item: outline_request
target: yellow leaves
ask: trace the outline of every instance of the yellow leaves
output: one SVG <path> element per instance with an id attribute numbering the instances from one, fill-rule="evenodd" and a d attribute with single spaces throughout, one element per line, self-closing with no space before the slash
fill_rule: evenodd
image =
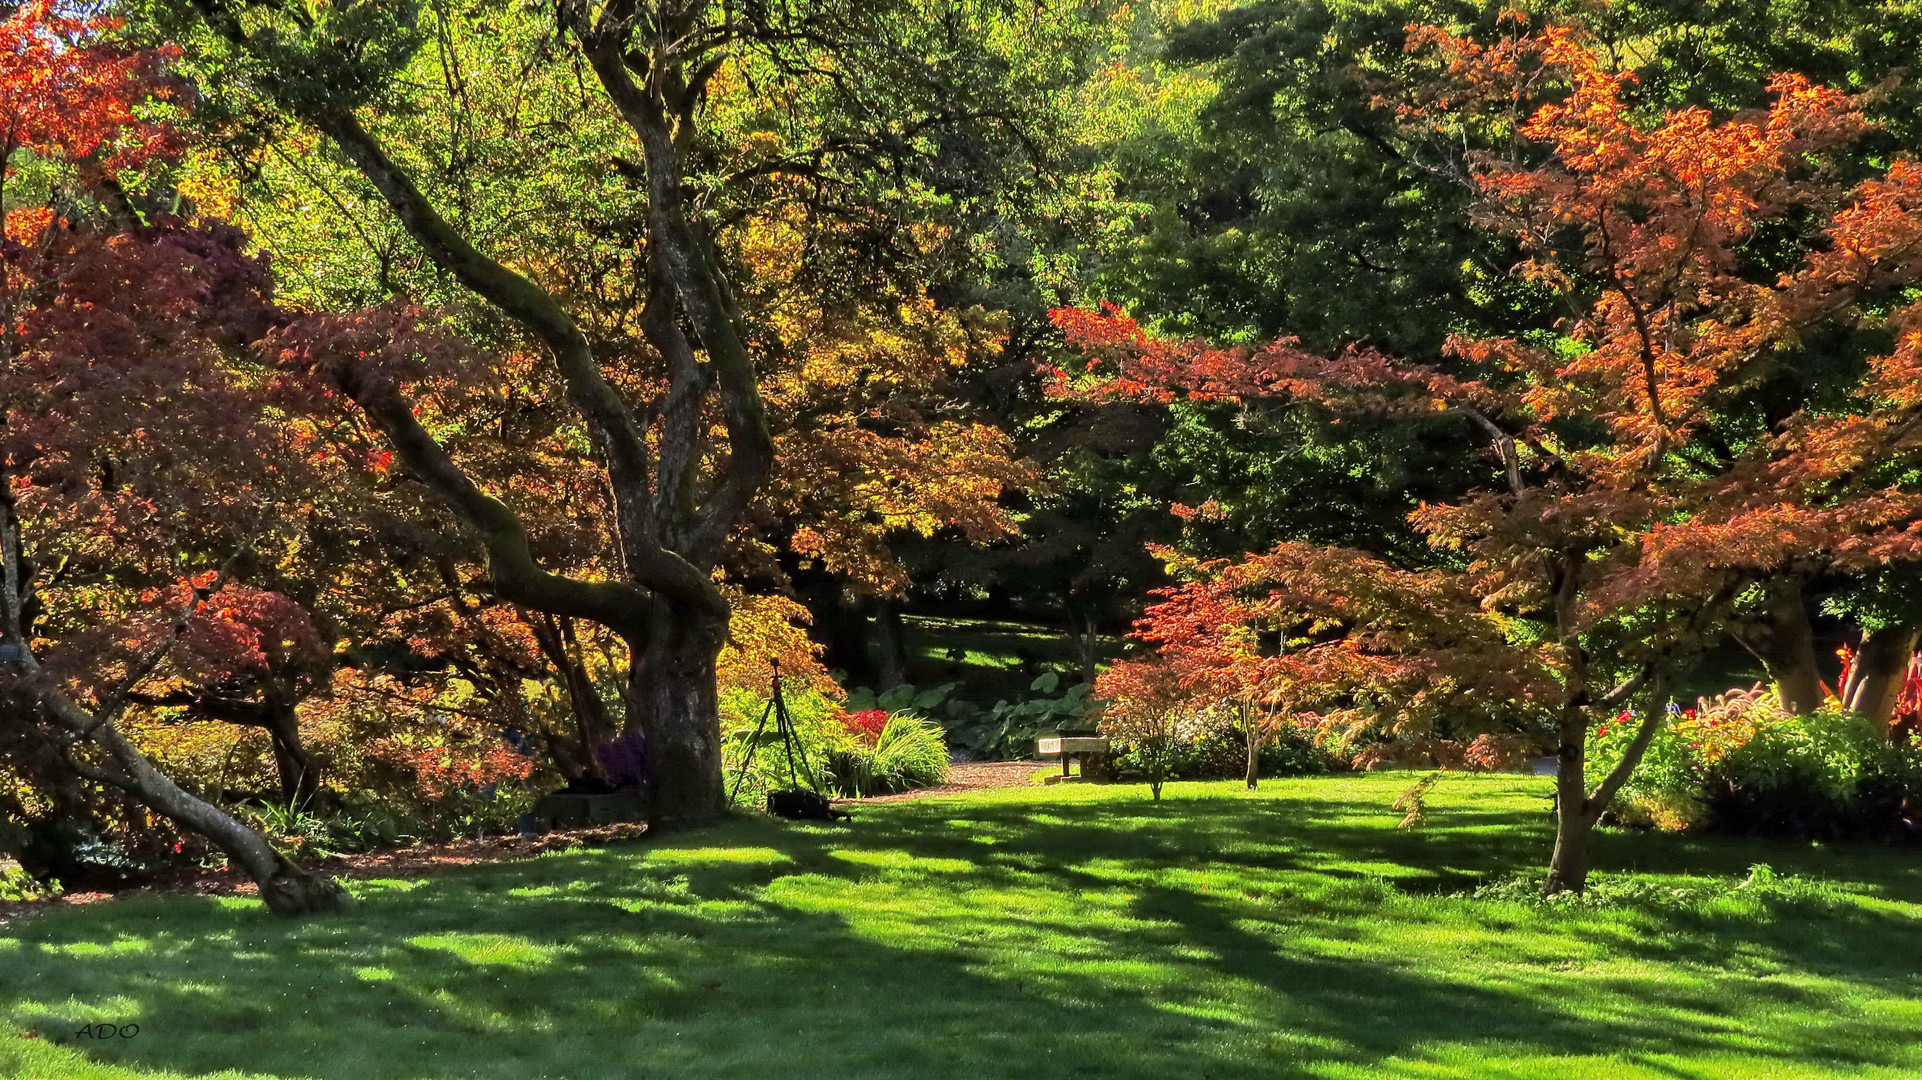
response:
<path id="1" fill-rule="evenodd" d="M 234 220 L 240 203 L 240 188 L 237 178 L 224 166 L 218 154 L 208 150 L 197 150 L 189 155 L 183 164 L 182 177 L 177 185 L 179 193 L 192 201 L 201 216 L 224 221 Z"/>
<path id="2" fill-rule="evenodd" d="M 779 661 L 782 676 L 790 688 L 801 686 L 838 699 L 843 693 L 817 659 L 822 648 L 808 637 L 806 627 L 812 619 L 806 607 L 785 596 L 747 594 L 735 587 L 723 589 L 731 606 L 729 637 L 717 662 L 717 681 L 722 688 L 740 688 L 765 695 L 774 673 L 771 661 Z"/>

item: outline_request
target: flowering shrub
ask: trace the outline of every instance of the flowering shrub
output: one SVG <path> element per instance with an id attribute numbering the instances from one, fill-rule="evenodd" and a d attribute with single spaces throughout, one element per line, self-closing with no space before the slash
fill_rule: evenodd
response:
<path id="1" fill-rule="evenodd" d="M 1892 745 L 1869 719 L 1832 707 L 1797 716 L 1783 709 L 1773 691 L 1758 687 L 1700 700 L 1693 709 L 1670 706 L 1667 723 L 1652 741 L 1641 766 L 1609 810 L 1616 823 L 1673 830 L 1704 829 L 1779 836 L 1897 840 L 1922 839 L 1922 752 L 1911 744 Z M 1596 728 L 1588 764 L 1592 783 L 1611 769 L 1634 734 L 1633 717 L 1625 714 Z"/>

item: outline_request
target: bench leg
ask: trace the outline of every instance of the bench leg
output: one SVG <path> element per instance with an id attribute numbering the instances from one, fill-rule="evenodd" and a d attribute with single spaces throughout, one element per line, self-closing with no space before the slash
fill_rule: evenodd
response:
<path id="1" fill-rule="evenodd" d="M 1065 778 L 1070 775 L 1070 771 L 1071 755 L 1065 752 L 1061 754 L 1063 767 L 1061 775 Z"/>

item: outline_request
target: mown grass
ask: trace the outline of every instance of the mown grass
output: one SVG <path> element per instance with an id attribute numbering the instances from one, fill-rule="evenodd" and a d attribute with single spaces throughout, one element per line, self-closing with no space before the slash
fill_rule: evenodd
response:
<path id="1" fill-rule="evenodd" d="M 1535 865 L 1547 845 L 1546 787 L 1537 778 L 1449 776 L 1432 793 L 1430 825 L 1401 832 L 1387 804 L 1412 778 L 1382 774 L 1269 782 L 1254 795 L 1227 784 L 1178 784 L 1156 805 L 1137 787 L 1075 785 L 865 807 L 853 826 L 811 826 L 752 819 L 656 841 L 362 886 L 363 909 L 349 918 L 283 923 L 236 899 L 145 898 L 55 912 L 0 931 L 0 1028 L 0 1075 L 17 1077 L 588 1078 L 1397 1077 L 1911 1077 L 1922 1073 L 1922 871 L 1912 853 L 1625 835 L 1604 838 L 1601 863 L 1683 885 L 1736 880 L 1754 862 L 1828 882 L 1812 901 L 1780 901 L 1736 891 L 1713 903 L 1670 907 L 1657 899 L 1568 910 L 1448 895 Z M 139 1023 L 138 1037 L 104 1043 L 70 1038 L 83 1022 Z"/>

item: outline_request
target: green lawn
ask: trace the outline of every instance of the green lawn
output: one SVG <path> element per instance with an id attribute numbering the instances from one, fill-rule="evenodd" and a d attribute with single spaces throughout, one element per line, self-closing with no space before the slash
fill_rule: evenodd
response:
<path id="1" fill-rule="evenodd" d="M 1620 835 L 1603 839 L 1603 865 L 1733 882 L 1754 862 L 1832 883 L 1816 900 L 1753 899 L 1753 890 L 1694 907 L 1646 899 L 1572 911 L 1447 895 L 1537 863 L 1546 847 L 1545 785 L 1535 778 L 1447 776 L 1434 792 L 1429 826 L 1401 832 L 1387 804 L 1412 778 L 1379 775 L 1270 782 L 1256 795 L 1227 784 L 1177 784 L 1158 806 L 1139 787 L 1066 786 L 865 807 L 853 826 L 798 826 L 752 819 L 662 842 L 567 853 L 418 880 L 362 883 L 363 909 L 351 918 L 282 923 L 245 901 L 149 898 L 61 910 L 0 931 L 0 1024 L 65 1040 L 0 1037 L 0 1075 L 20 1077 L 589 1078 L 1252 1078 L 1319 1077 L 1768 1078 L 1922 1075 L 1922 875 L 1914 853 Z M 138 1037 L 104 1043 L 69 1039 L 84 1021 L 140 1024 Z"/>

